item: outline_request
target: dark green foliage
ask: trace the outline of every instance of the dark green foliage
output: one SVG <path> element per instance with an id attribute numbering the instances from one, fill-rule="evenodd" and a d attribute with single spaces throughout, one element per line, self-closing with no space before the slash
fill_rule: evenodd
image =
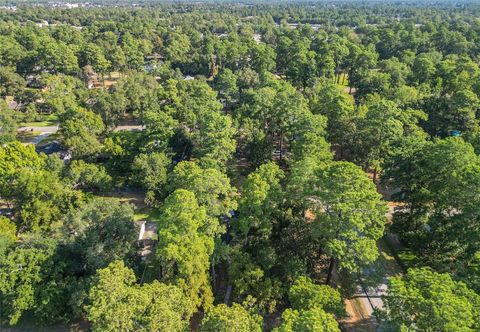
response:
<path id="1" fill-rule="evenodd" d="M 344 316 L 343 300 L 337 290 L 319 282 L 355 289 L 357 277 L 381 273 L 377 241 L 383 236 L 387 211 L 382 198 L 399 202 L 387 232 L 398 233 L 404 246 L 415 254 L 419 263 L 450 275 L 440 275 L 427 270 L 410 271 L 404 279 L 392 278 L 386 306 L 387 328 L 432 331 L 478 330 L 477 296 L 456 280 L 462 280 L 478 292 L 480 257 L 479 173 L 480 59 L 480 5 L 473 3 L 339 3 L 232 4 L 222 3 L 109 3 L 105 1 L 66 10 L 41 0 L 39 6 L 0 7 L 0 294 L 2 318 L 14 324 L 29 316 L 37 323 L 87 319 L 94 331 L 185 331 L 190 328 L 208 331 L 256 331 L 278 327 L 277 331 L 339 331 L 337 320 Z M 45 149 L 60 149 L 58 155 L 40 155 L 17 140 L 31 139 Z M 18 131 L 23 121 L 46 127 Z M 149 230 L 140 241 L 137 224 L 143 223 Z"/>

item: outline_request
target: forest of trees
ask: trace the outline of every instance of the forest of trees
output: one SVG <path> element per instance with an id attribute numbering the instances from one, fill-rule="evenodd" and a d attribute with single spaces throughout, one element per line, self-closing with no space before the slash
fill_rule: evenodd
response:
<path id="1" fill-rule="evenodd" d="M 373 284 L 382 280 L 380 241 L 395 237 L 400 248 L 415 258 L 410 263 L 391 249 L 404 272 L 389 278 L 382 308 L 373 314 L 379 331 L 480 331 L 480 4 L 412 3 L 282 2 L 278 3 L 150 2 L 113 4 L 105 0 L 76 8 L 8 1 L 0 9 L 0 326 L 51 326 L 80 322 L 93 331 L 224 331 L 331 332 L 343 330 L 348 316 L 344 300 L 351 298 L 359 281 Z M 156 232 L 151 254 L 140 255 L 139 220 L 155 224 Z M 25 127 L 39 128 L 48 118 L 55 130 L 42 142 L 24 143 Z M 56 141 L 64 153 L 39 153 L 40 146 Z"/>

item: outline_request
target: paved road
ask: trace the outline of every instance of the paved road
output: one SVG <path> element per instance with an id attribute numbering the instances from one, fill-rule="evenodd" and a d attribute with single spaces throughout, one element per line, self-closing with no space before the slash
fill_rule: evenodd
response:
<path id="1" fill-rule="evenodd" d="M 41 134 L 31 139 L 27 144 L 33 144 L 35 145 L 39 143 L 50 135 L 57 132 L 59 128 L 57 124 L 54 126 L 47 126 L 43 127 L 31 126 L 21 127 L 17 130 L 20 132 L 25 131 L 27 132 L 32 131 L 39 132 Z M 137 125 L 122 125 L 115 128 L 114 131 L 116 132 L 125 130 L 126 131 L 132 131 L 143 130 L 145 126 Z"/>
<path id="2" fill-rule="evenodd" d="M 50 133 L 55 133 L 58 129 L 58 125 L 54 125 L 56 126 L 51 126 L 39 127 L 33 126 L 21 127 L 17 130 L 20 132 L 25 131 L 34 131 L 38 132 L 52 134 Z"/>
<path id="3" fill-rule="evenodd" d="M 371 315 L 374 309 L 383 309 L 383 302 L 381 296 L 385 295 L 388 288 L 387 284 L 389 275 L 383 275 L 382 281 L 374 287 L 363 288 L 361 293 L 363 293 L 364 297 L 362 297 L 366 308 L 368 308 L 369 314 Z M 388 221 L 391 221 L 394 211 L 394 206 L 389 204 L 387 213 L 385 215 Z M 385 262 L 386 265 L 390 264 L 396 266 L 389 266 L 390 270 L 401 270 L 400 266 L 394 261 Z M 383 266 L 387 270 L 387 266 Z"/>
<path id="4" fill-rule="evenodd" d="M 360 330 L 358 331 L 375 331 L 379 327 L 373 314 L 375 309 L 383 309 L 384 305 L 381 297 L 386 294 L 388 287 L 388 278 L 393 274 L 391 273 L 397 274 L 401 272 L 401 268 L 395 260 L 386 260 L 385 258 L 384 263 L 385 275 L 383 275 L 381 282 L 373 287 L 363 287 L 361 281 L 358 280 L 355 294 L 351 299 L 347 300 L 347 312 L 351 318 L 346 320 L 346 330 L 347 332 Z M 389 203 L 389 209 L 386 215 L 387 220 L 391 220 L 394 210 L 394 206 Z M 386 252 L 384 248 L 382 251 Z"/>

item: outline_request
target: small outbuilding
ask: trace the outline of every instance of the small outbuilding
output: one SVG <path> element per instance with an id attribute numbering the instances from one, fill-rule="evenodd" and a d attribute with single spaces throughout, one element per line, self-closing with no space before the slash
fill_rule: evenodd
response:
<path id="1" fill-rule="evenodd" d="M 136 223 L 139 228 L 138 245 L 139 243 L 139 253 L 143 260 L 152 252 L 155 246 L 158 241 L 158 227 L 156 223 L 144 221 L 138 221 L 134 223 Z"/>

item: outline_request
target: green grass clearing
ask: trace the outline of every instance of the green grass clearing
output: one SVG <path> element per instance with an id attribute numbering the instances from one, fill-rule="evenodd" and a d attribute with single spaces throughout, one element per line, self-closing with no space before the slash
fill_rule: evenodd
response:
<path id="1" fill-rule="evenodd" d="M 402 248 L 401 250 L 397 250 L 397 252 L 398 256 L 407 269 L 410 268 L 416 267 L 420 267 L 422 265 L 419 260 L 419 259 L 415 253 L 411 250 L 406 248 Z"/>
<path id="2" fill-rule="evenodd" d="M 17 138 L 20 142 L 24 143 L 28 143 L 29 142 L 33 139 L 41 134 L 41 132 L 39 131 L 22 131 L 17 133 Z"/>
<path id="3" fill-rule="evenodd" d="M 143 207 L 135 210 L 134 215 L 134 221 L 145 220 L 150 222 L 154 222 L 158 223 L 160 221 L 160 217 L 161 213 L 158 209 L 147 207 Z"/>
<path id="4" fill-rule="evenodd" d="M 53 114 L 49 115 L 44 115 L 40 116 L 40 120 L 36 121 L 26 122 L 24 122 L 20 124 L 21 126 L 30 127 L 44 127 L 53 126 L 57 125 L 58 121 L 58 119 L 57 115 Z"/>
<path id="5" fill-rule="evenodd" d="M 59 140 L 60 137 L 58 133 L 52 133 L 40 141 L 37 145 L 43 145 L 51 142 L 57 140 Z"/>

